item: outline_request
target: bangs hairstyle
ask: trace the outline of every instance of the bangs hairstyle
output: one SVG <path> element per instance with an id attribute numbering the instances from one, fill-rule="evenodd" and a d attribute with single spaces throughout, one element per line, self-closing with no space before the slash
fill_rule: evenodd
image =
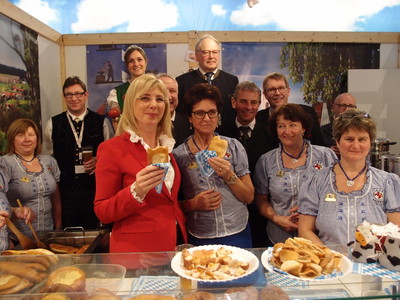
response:
<path id="1" fill-rule="evenodd" d="M 185 114 L 190 117 L 192 113 L 193 106 L 203 100 L 210 100 L 216 104 L 217 109 L 218 113 L 221 113 L 223 105 L 220 92 L 218 88 L 212 85 L 205 83 L 199 83 L 191 87 L 186 94 L 184 98 L 183 109 Z"/>
<path id="2" fill-rule="evenodd" d="M 284 119 L 289 120 L 295 122 L 300 122 L 304 130 L 305 128 L 304 137 L 309 140 L 312 126 L 312 120 L 310 117 L 299 104 L 289 103 L 281 106 L 273 113 L 269 120 L 269 126 L 270 134 L 276 138 L 277 138 L 277 120 L 279 116 L 283 116 Z"/>
<path id="3" fill-rule="evenodd" d="M 128 129 L 132 130 L 139 135 L 139 128 L 137 119 L 135 117 L 134 111 L 135 102 L 145 94 L 151 90 L 159 88 L 162 93 L 164 98 L 165 108 L 163 116 L 158 125 L 157 132 L 157 136 L 164 134 L 172 138 L 171 127 L 171 119 L 168 100 L 169 94 L 163 82 L 153 74 L 148 73 L 141 76 L 132 81 L 125 96 L 124 103 L 124 108 L 118 126 L 116 133 L 118 135 L 122 133 Z"/>
<path id="4" fill-rule="evenodd" d="M 137 51 L 142 55 L 147 65 L 148 61 L 148 59 L 146 54 L 145 52 L 140 46 L 136 45 L 131 45 L 125 50 L 124 59 L 126 66 L 128 65 L 129 61 L 128 62 L 129 56 L 130 56 L 132 52 Z"/>
<path id="5" fill-rule="evenodd" d="M 28 119 L 21 118 L 16 120 L 12 122 L 8 129 L 6 134 L 7 138 L 7 142 L 6 151 L 7 154 L 13 154 L 15 151 L 14 141 L 15 137 L 19 134 L 23 134 L 27 131 L 29 127 L 32 127 L 36 135 L 37 139 L 37 145 L 35 149 L 34 154 L 35 156 L 41 153 L 41 135 L 37 126 L 32 120 Z"/>
<path id="6" fill-rule="evenodd" d="M 370 138 L 371 144 L 376 138 L 376 123 L 366 112 L 355 109 L 348 109 L 341 114 L 334 120 L 333 125 L 333 136 L 336 142 L 340 141 L 341 138 L 344 133 L 351 129 L 354 129 L 360 131 L 364 131 L 368 133 Z"/>
<path id="7" fill-rule="evenodd" d="M 63 92 L 64 92 L 66 88 L 70 87 L 77 84 L 80 85 L 84 92 L 88 91 L 87 90 L 87 88 L 84 82 L 77 76 L 71 76 L 73 77 L 68 77 L 65 81 L 63 85 Z"/>

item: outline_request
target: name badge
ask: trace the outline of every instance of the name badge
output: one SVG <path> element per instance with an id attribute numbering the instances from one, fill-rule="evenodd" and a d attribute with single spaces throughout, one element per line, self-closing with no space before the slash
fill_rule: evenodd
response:
<path id="1" fill-rule="evenodd" d="M 336 200 L 335 194 L 329 193 L 327 195 L 326 193 L 325 200 L 327 202 L 335 202 Z"/>
<path id="2" fill-rule="evenodd" d="M 84 174 L 85 172 L 84 166 L 82 165 L 75 165 L 75 174 Z"/>
<path id="3" fill-rule="evenodd" d="M 30 181 L 29 177 L 22 177 L 21 180 L 21 182 L 29 183 Z"/>

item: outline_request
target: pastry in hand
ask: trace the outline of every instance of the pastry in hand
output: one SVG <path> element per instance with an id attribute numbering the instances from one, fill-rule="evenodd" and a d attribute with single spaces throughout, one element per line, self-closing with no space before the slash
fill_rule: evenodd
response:
<path id="1" fill-rule="evenodd" d="M 147 151 L 147 157 L 148 163 L 149 165 L 159 163 L 168 163 L 169 159 L 168 147 L 161 146 L 159 147 L 153 148 L 149 148 Z"/>
<path id="2" fill-rule="evenodd" d="M 216 152 L 218 157 L 223 158 L 225 155 L 228 147 L 228 143 L 227 140 L 222 139 L 218 136 L 214 136 L 211 141 L 208 147 L 208 150 L 212 150 Z"/>

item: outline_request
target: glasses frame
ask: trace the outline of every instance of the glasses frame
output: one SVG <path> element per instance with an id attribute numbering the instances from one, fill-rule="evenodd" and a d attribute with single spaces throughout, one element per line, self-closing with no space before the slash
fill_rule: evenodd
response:
<path id="1" fill-rule="evenodd" d="M 197 111 L 192 111 L 192 113 L 195 117 L 197 119 L 204 119 L 206 115 L 211 119 L 217 118 L 219 114 L 218 110 L 211 110 L 207 111 L 199 110 Z M 215 116 L 211 116 L 210 113 L 214 113 L 215 111 Z M 203 116 L 200 116 L 201 115 Z"/>
<path id="2" fill-rule="evenodd" d="M 149 103 L 154 100 L 158 104 L 166 103 L 167 101 L 167 100 L 163 98 L 151 97 L 143 95 L 143 96 L 137 98 L 137 100 L 139 100 L 144 103 Z"/>
<path id="3" fill-rule="evenodd" d="M 81 99 L 84 95 L 87 92 L 85 91 L 81 92 L 71 93 L 64 93 L 64 97 L 69 100 L 73 98 L 74 96 L 78 99 Z"/>
<path id="4" fill-rule="evenodd" d="M 342 104 L 332 103 L 337 106 L 341 109 L 357 109 L 357 106 L 352 104 Z"/>
<path id="5" fill-rule="evenodd" d="M 200 53 L 203 57 L 206 57 L 211 55 L 212 53 L 213 55 L 214 56 L 219 56 L 221 52 L 221 50 L 197 50 L 196 52 Z"/>
<path id="6" fill-rule="evenodd" d="M 272 94 L 276 94 L 278 90 L 280 93 L 284 93 L 287 89 L 289 87 L 283 86 L 279 86 L 281 87 L 273 88 L 267 88 L 266 91 L 267 93 Z"/>

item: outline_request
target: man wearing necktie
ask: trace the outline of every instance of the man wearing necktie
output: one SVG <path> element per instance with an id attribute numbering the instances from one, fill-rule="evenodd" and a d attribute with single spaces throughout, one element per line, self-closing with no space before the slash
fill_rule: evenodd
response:
<path id="1" fill-rule="evenodd" d="M 263 154 L 274 148 L 270 143 L 270 138 L 265 125 L 260 122 L 257 122 L 255 118 L 261 103 L 261 91 L 254 82 L 249 81 L 245 81 L 238 84 L 231 99 L 231 105 L 236 111 L 236 119 L 230 123 L 221 125 L 217 128 L 217 132 L 222 135 L 238 139 L 242 143 L 246 150 L 249 162 L 249 168 L 252 177 L 258 158 Z M 267 223 L 267 219 L 261 216 L 253 203 L 248 206 L 249 212 L 249 221 L 252 232 L 253 243 L 253 247 L 266 247 L 270 243 L 266 234 L 265 230 Z"/>
<path id="2" fill-rule="evenodd" d="M 218 69 L 221 57 L 221 44 L 211 35 L 207 34 L 200 38 L 195 47 L 195 57 L 199 65 L 199 68 L 181 75 L 176 78 L 179 88 L 179 103 L 176 110 L 182 113 L 182 109 L 184 102 L 184 96 L 189 89 L 196 84 L 201 83 L 206 83 L 214 85 L 220 90 L 223 102 L 223 108 L 221 114 L 221 124 L 233 122 L 235 118 L 235 111 L 232 107 L 230 101 L 230 96 L 238 83 L 238 77 Z"/>
<path id="3" fill-rule="evenodd" d="M 59 185 L 62 207 L 62 222 L 63 227 L 69 227 L 80 226 L 86 229 L 93 229 L 97 228 L 99 222 L 94 212 L 93 205 L 95 193 L 95 181 L 96 155 L 99 144 L 105 140 L 113 136 L 113 131 L 111 123 L 105 117 L 87 109 L 88 93 L 86 86 L 77 76 L 66 78 L 63 87 L 63 93 L 67 111 L 61 113 L 48 120 L 44 134 L 43 152 L 54 156 L 59 166 L 61 173 Z M 86 146 L 92 146 L 92 157 L 84 162 L 82 150 Z"/>

